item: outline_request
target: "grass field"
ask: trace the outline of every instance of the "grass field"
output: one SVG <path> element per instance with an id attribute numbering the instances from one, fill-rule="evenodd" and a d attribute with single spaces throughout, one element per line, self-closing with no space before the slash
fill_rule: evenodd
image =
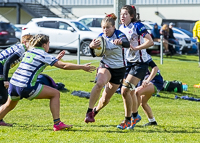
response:
<path id="1" fill-rule="evenodd" d="M 64 83 L 69 91 L 65 91 L 61 92 L 61 120 L 66 123 L 75 125 L 72 129 L 63 131 L 53 132 L 53 120 L 49 108 L 49 100 L 37 100 L 29 101 L 25 99 L 21 100 L 15 109 L 8 114 L 4 119 L 7 122 L 14 123 L 14 127 L 0 127 L 0 142 L 5 143 L 9 142 L 12 143 L 24 143 L 28 142 L 41 143 L 69 142 L 76 143 L 103 143 L 107 142 L 111 143 L 152 142 L 179 142 L 183 143 L 200 142 L 199 133 L 200 135 L 200 102 L 184 100 L 182 99 L 174 99 L 175 95 L 182 96 L 187 95 L 190 97 L 200 98 L 200 89 L 194 88 L 193 85 L 200 83 L 200 69 L 198 66 L 198 56 L 189 56 L 181 55 L 183 56 L 164 57 L 163 65 L 160 65 L 159 57 L 153 56 L 154 61 L 157 63 L 162 75 L 165 80 L 179 80 L 188 84 L 188 90 L 181 94 L 165 92 L 160 93 L 161 97 L 153 97 L 149 100 L 149 104 L 152 108 L 155 117 L 158 123 L 158 126 L 150 127 L 143 127 L 141 126 L 149 121 L 140 107 L 139 109 L 139 113 L 142 117 L 142 119 L 132 131 L 123 131 L 116 128 L 116 127 L 124 118 L 124 110 L 121 95 L 116 94 L 111 98 L 111 102 L 95 117 L 96 121 L 95 123 L 86 124 L 84 121 L 85 115 L 88 105 L 89 100 L 85 98 L 81 98 L 76 96 L 71 95 L 71 91 L 78 90 L 90 92 L 95 83 L 89 82 L 94 79 L 96 73 L 87 73 L 83 71 L 66 71 L 57 69 L 53 67 L 49 67 L 45 69 L 44 73 L 50 75 L 55 81 Z M 98 66 L 98 61 L 92 61 L 94 66 Z M 86 63 L 90 61 L 81 61 L 81 63 Z M 10 75 L 15 71 L 12 68 Z M 75 63 L 77 61 L 70 61 Z"/>

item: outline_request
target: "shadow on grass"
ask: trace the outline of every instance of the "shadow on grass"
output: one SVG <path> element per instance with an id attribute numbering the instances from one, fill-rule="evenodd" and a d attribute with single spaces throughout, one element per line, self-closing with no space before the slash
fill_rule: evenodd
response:
<path id="1" fill-rule="evenodd" d="M 192 127 L 176 126 L 170 126 L 166 125 L 168 126 L 156 125 L 158 126 L 148 126 L 150 127 L 137 126 L 134 128 L 141 127 L 139 128 L 144 128 L 144 129 L 146 128 L 147 130 L 140 130 L 140 132 L 153 133 L 157 132 L 162 133 L 200 133 L 200 131 L 198 127 Z M 153 128 L 154 129 L 150 129 L 149 131 L 149 128 Z"/>
<path id="2" fill-rule="evenodd" d="M 97 132 L 114 133 L 119 133 L 136 132 L 153 133 L 190 133 L 200 133 L 200 131 L 199 127 L 193 127 L 175 126 L 165 126 L 161 125 L 144 127 L 145 126 L 140 125 L 136 125 L 134 129 L 135 130 L 124 130 L 118 129 L 117 130 L 116 125 L 92 125 L 85 129 L 87 127 L 83 126 L 75 125 L 73 128 L 61 130 L 63 132 L 70 132 L 68 131 L 75 132 Z M 17 127 L 22 129 L 23 130 L 38 130 L 38 128 L 43 128 L 42 131 L 53 131 L 53 127 L 52 129 L 49 128 L 49 124 L 48 126 L 36 125 L 28 124 L 20 125 L 17 123 L 13 123 L 14 126 L 11 127 L 13 128 Z M 110 127 L 113 129 L 108 129 L 108 127 Z M 102 128 L 105 128 L 103 131 Z M 95 129 L 98 128 L 100 129 Z M 80 128 L 82 129 L 79 129 Z"/>
<path id="3" fill-rule="evenodd" d="M 98 132 L 115 133 L 119 133 L 136 132 L 153 133 L 187 133 L 185 134 L 190 133 L 200 133 L 200 132 L 199 128 L 189 127 L 186 128 L 177 126 L 164 126 L 156 125 L 158 126 L 143 127 L 142 125 L 138 125 L 133 129 L 135 130 L 121 130 L 116 128 L 116 125 L 107 125 L 106 126 L 107 127 L 113 127 L 113 126 L 117 129 L 104 130 L 92 129 L 85 130 L 87 129 L 75 129 L 75 128 L 71 130 L 68 131 L 79 132 Z M 98 128 L 106 127 L 104 126 L 106 125 L 101 126 L 103 125 L 96 125 L 92 127 L 100 127 Z M 139 130 L 137 129 L 140 128 Z M 190 128 L 189 130 L 187 129 Z M 153 129 L 150 129 L 151 128 Z"/>

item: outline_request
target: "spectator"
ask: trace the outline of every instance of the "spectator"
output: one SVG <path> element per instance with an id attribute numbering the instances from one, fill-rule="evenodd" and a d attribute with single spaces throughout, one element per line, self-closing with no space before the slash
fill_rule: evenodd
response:
<path id="1" fill-rule="evenodd" d="M 162 41 L 166 40 L 164 41 L 168 43 L 167 44 L 168 46 L 169 33 L 169 28 L 167 24 L 164 24 L 160 30 L 160 34 L 163 35 L 163 39 L 165 39 Z M 167 48 L 165 49 L 165 53 L 169 53 L 169 50 L 167 45 Z"/>
<path id="2" fill-rule="evenodd" d="M 199 57 L 199 67 L 200 65 L 200 20 L 196 22 L 193 28 L 193 37 L 197 40 L 197 44 Z"/>
<path id="3" fill-rule="evenodd" d="M 160 39 L 160 35 L 161 35 L 159 31 L 157 23 L 155 23 L 153 29 L 151 31 L 152 37 L 154 42 L 160 42 L 161 40 Z M 168 48 L 168 41 L 165 39 L 163 39 L 163 45 L 166 52 L 169 51 Z"/>
<path id="4" fill-rule="evenodd" d="M 175 46 L 175 51 L 178 53 L 180 53 L 180 48 L 178 40 L 176 40 L 176 38 L 174 36 L 172 28 L 173 28 L 174 24 L 175 23 L 170 23 L 169 26 L 169 37 L 168 42 L 177 46 Z"/>

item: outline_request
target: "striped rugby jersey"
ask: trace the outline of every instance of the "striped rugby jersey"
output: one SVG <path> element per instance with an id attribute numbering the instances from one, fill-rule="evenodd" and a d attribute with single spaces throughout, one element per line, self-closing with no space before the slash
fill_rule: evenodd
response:
<path id="1" fill-rule="evenodd" d="M 140 22 L 134 22 L 136 23 L 131 23 L 127 26 L 123 25 L 124 24 L 120 25 L 119 30 L 123 32 L 127 37 L 130 42 L 130 44 L 134 47 L 135 47 L 144 43 L 144 38 L 147 33 L 148 35 L 148 32 L 144 25 Z M 146 51 L 146 49 L 139 50 L 135 51 L 134 50 L 130 50 L 130 47 L 129 49 L 125 49 L 125 53 L 126 59 L 128 62 L 144 62 L 148 61 L 151 57 L 150 56 Z"/>
<path id="2" fill-rule="evenodd" d="M 10 83 L 16 86 L 21 87 L 30 87 L 35 85 L 38 75 L 44 70 L 47 65 L 49 65 L 53 66 L 58 60 L 53 56 L 45 52 L 43 48 L 39 47 L 35 47 L 27 51 L 22 60 L 22 61 L 17 69 L 14 73 L 10 81 Z"/>
<path id="3" fill-rule="evenodd" d="M 106 43 L 106 48 L 103 58 L 102 56 L 102 61 L 111 68 L 121 68 L 125 66 L 124 64 L 124 60 L 122 46 L 120 45 L 116 45 L 113 43 L 115 39 L 121 39 L 125 38 L 127 39 L 125 34 L 118 30 L 115 30 L 113 35 L 111 37 L 107 37 L 104 33 L 102 33 L 98 36 L 102 36 L 105 39 Z"/>
<path id="4" fill-rule="evenodd" d="M 20 62 L 22 58 L 24 53 L 25 53 L 26 49 L 25 45 L 21 44 L 18 44 L 14 45 L 4 50 L 0 53 L 0 62 L 3 66 L 4 64 L 9 57 L 14 53 L 16 53 L 20 58 L 15 61 L 11 64 L 11 68 L 15 66 L 16 64 Z"/>

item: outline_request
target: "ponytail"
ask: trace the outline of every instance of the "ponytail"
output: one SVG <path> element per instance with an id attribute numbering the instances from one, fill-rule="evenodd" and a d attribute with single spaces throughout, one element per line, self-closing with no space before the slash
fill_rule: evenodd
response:
<path id="1" fill-rule="evenodd" d="M 108 14 L 104 13 L 106 14 L 105 18 L 101 21 L 105 23 L 106 23 L 110 22 L 113 27 L 115 25 L 115 21 L 117 18 L 115 14 L 114 13 Z"/>

